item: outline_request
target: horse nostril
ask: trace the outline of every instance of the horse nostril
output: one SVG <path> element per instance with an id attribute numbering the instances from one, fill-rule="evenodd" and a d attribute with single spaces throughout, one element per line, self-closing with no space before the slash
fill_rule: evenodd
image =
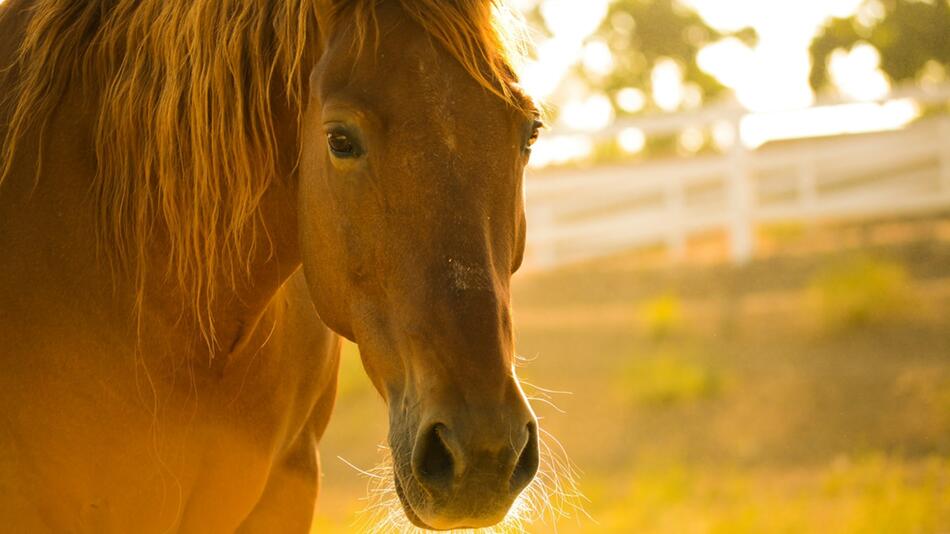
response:
<path id="1" fill-rule="evenodd" d="M 439 423 L 434 425 L 423 435 L 419 439 L 414 456 L 413 469 L 418 480 L 424 487 L 431 490 L 435 486 L 446 487 L 452 482 L 454 468 L 454 461 L 453 456 L 445 442 L 443 435 L 449 429 L 444 425 Z"/>
<path id="2" fill-rule="evenodd" d="M 521 452 L 511 478 L 510 483 L 510 490 L 514 493 L 520 492 L 531 482 L 538 470 L 539 466 L 539 446 L 537 432 L 537 426 L 535 422 L 527 423 L 528 438 L 524 447 Z"/>

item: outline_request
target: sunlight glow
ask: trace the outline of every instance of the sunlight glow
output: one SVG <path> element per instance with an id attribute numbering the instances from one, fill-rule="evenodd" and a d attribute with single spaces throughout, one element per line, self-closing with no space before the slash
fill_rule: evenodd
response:
<path id="1" fill-rule="evenodd" d="M 560 165 L 573 161 L 585 159 L 593 153 L 594 143 L 589 137 L 582 135 L 560 135 L 548 137 L 541 137 L 533 147 L 531 157 L 528 165 L 533 168 L 540 168 L 551 165 Z"/>
<path id="2" fill-rule="evenodd" d="M 571 66 L 575 63 L 580 54 L 579 49 L 580 43 L 554 38 L 541 42 L 536 47 L 537 59 L 528 61 L 521 73 L 521 85 L 531 94 L 539 98 L 545 99 L 553 93 L 566 75 Z"/>
<path id="3" fill-rule="evenodd" d="M 614 60 L 611 52 L 607 44 L 603 41 L 599 40 L 588 42 L 584 47 L 583 52 L 582 62 L 585 69 L 589 74 L 602 77 L 608 75 L 614 67 Z"/>
<path id="4" fill-rule="evenodd" d="M 879 99 L 887 95 L 891 88 L 890 83 L 883 73 L 879 68 L 881 59 L 878 50 L 868 43 L 860 43 L 849 51 L 837 50 L 831 56 L 829 66 L 833 82 L 844 94 L 854 99 L 867 101 Z"/>
<path id="5" fill-rule="evenodd" d="M 667 112 L 672 112 L 679 108 L 684 98 L 683 73 L 681 67 L 675 60 L 668 58 L 661 58 L 657 62 L 651 74 L 652 93 L 654 101 L 658 107 Z"/>
<path id="6" fill-rule="evenodd" d="M 823 24 L 831 17 L 848 16 L 855 13 L 863 0 L 803 0 L 796 2 L 786 2 L 779 0 L 682 0 L 685 4 L 693 7 L 709 24 L 723 31 L 735 31 L 745 27 L 753 27 L 759 36 L 759 43 L 752 49 L 737 39 L 729 38 L 705 47 L 698 58 L 701 67 L 734 90 L 740 103 L 752 111 L 767 112 L 807 107 L 814 102 L 814 96 L 808 82 L 811 63 L 808 53 L 808 46 Z"/>
<path id="7" fill-rule="evenodd" d="M 712 139 L 713 143 L 719 150 L 724 151 L 731 149 L 734 145 L 736 140 L 736 129 L 730 121 L 720 120 L 714 123 L 712 127 Z"/>
<path id="8" fill-rule="evenodd" d="M 860 0 L 802 0 L 794 3 L 781 0 L 680 0 L 683 5 L 693 8 L 709 24 L 724 33 L 750 27 L 756 31 L 759 40 L 753 47 L 731 36 L 702 48 L 697 58 L 700 67 L 733 91 L 737 102 L 752 113 L 742 121 L 739 137 L 745 146 L 755 147 L 772 140 L 883 130 L 901 127 L 920 114 L 916 106 L 906 101 L 877 104 L 869 103 L 884 97 L 891 88 L 887 78 L 880 70 L 880 54 L 869 45 L 858 45 L 850 51 L 836 51 L 828 63 L 831 80 L 842 94 L 866 104 L 813 108 L 816 97 L 808 81 L 811 65 L 808 47 L 820 29 L 831 17 L 845 17 L 857 14 L 861 25 L 873 25 L 883 14 L 883 3 Z M 538 6 L 553 36 L 537 47 L 537 60 L 526 69 L 525 84 L 538 95 L 560 103 L 559 124 L 573 130 L 596 131 L 614 119 L 604 96 L 577 90 L 577 82 L 565 83 L 573 65 L 581 65 L 590 77 L 604 77 L 617 60 L 603 41 L 589 39 L 606 15 L 608 0 L 581 2 L 569 0 L 518 0 L 523 5 Z M 699 108 L 703 103 L 699 87 L 684 83 L 682 68 L 674 59 L 661 59 L 650 74 L 653 102 L 663 111 Z M 542 139 L 533 154 L 531 165 L 537 167 L 579 160 L 593 153 L 593 142 L 580 136 Z M 736 143 L 736 129 L 725 121 L 707 130 L 681 131 L 677 142 L 681 151 L 695 152 L 708 141 L 723 151 Z M 639 88 L 625 87 L 612 94 L 618 109 L 628 113 L 638 113 L 646 109 L 648 97 Z M 621 149 L 632 154 L 644 150 L 647 141 L 640 130 L 623 130 L 615 137 Z M 636 20 L 619 14 L 609 20 L 614 32 L 636 32 Z M 947 74 L 934 68 L 933 80 L 944 80 Z"/>
<path id="9" fill-rule="evenodd" d="M 678 145 L 680 149 L 688 153 L 697 153 L 704 145 L 706 140 L 704 132 L 701 128 L 693 127 L 688 127 L 681 132 L 678 139 Z"/>
<path id="10" fill-rule="evenodd" d="M 682 103 L 682 107 L 686 109 L 695 109 L 701 107 L 703 103 L 703 92 L 701 87 L 694 83 L 690 82 L 683 85 Z"/>
<path id="11" fill-rule="evenodd" d="M 607 13 L 608 5 L 607 0 L 587 0 L 580 2 L 573 0 L 545 0 L 541 5 L 541 13 L 548 28 L 557 39 L 581 41 L 594 32 L 600 25 Z"/>
<path id="12" fill-rule="evenodd" d="M 541 15 L 552 34 L 551 38 L 538 42 L 536 47 L 537 58 L 528 62 L 521 74 L 522 84 L 530 94 L 543 99 L 548 97 L 554 93 L 573 65 L 583 59 L 587 68 L 602 69 L 608 60 L 604 57 L 603 50 L 597 51 L 597 45 L 589 52 L 585 47 L 585 41 L 599 26 L 606 15 L 608 7 L 608 0 L 588 0 L 581 2 L 570 0 L 545 0 L 541 5 Z"/>
<path id="13" fill-rule="evenodd" d="M 870 103 L 859 103 L 817 107 L 804 110 L 751 114 L 743 118 L 740 129 L 742 142 L 747 147 L 754 148 L 773 140 L 815 137 L 900 129 L 921 114 L 920 106 L 912 100 L 895 100 L 884 104 Z"/>
<path id="14" fill-rule="evenodd" d="M 870 0 L 858 7 L 856 14 L 858 22 L 866 28 L 874 26 L 879 21 L 884 19 L 886 15 L 886 8 L 881 0 Z"/>
<path id="15" fill-rule="evenodd" d="M 596 131 L 604 128 L 609 125 L 613 118 L 614 112 L 610 100 L 603 94 L 594 94 L 584 100 L 568 102 L 562 109 L 560 119 L 568 127 L 575 130 Z"/>
<path id="16" fill-rule="evenodd" d="M 854 14 L 864 0 L 800 0 L 793 2 L 782 0 L 680 0 L 683 4 L 693 8 L 711 25 L 723 31 L 736 31 L 749 26 L 754 27 L 758 30 L 786 26 L 797 26 L 815 24 L 830 17 L 846 17 Z"/>
<path id="17" fill-rule="evenodd" d="M 753 50 L 736 37 L 728 37 L 702 48 L 697 55 L 697 61 L 701 69 L 713 74 L 720 82 L 728 87 L 737 88 L 747 82 L 748 73 L 755 59 Z"/>
<path id="18" fill-rule="evenodd" d="M 621 149 L 630 154 L 635 154 L 640 152 L 645 148 L 646 142 L 646 137 L 644 132 L 638 128 L 630 127 L 622 130 L 618 136 L 617 141 Z"/>
<path id="19" fill-rule="evenodd" d="M 626 87 L 617 92 L 615 99 L 619 108 L 629 113 L 635 113 L 640 111 L 645 107 L 646 101 L 646 96 L 642 90 L 632 87 Z"/>
<path id="20" fill-rule="evenodd" d="M 925 65 L 922 70 L 920 77 L 920 85 L 923 87 L 936 87 L 947 82 L 948 78 L 947 69 L 938 61 L 931 59 Z"/>

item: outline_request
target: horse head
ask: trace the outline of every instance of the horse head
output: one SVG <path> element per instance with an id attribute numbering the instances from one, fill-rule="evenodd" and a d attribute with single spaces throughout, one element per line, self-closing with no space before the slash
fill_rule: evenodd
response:
<path id="1" fill-rule="evenodd" d="M 519 94 L 493 51 L 476 46 L 490 31 L 477 25 L 491 24 L 490 2 L 428 2 L 441 18 L 441 30 L 435 33 L 408 3 L 390 0 L 373 9 L 369 24 L 332 24 L 322 56 L 312 73 L 303 129 L 299 213 L 304 268 L 317 310 L 328 326 L 359 344 L 364 366 L 376 388 L 388 404 L 395 487 L 407 516 L 417 526 L 434 529 L 485 527 L 500 522 L 539 468 L 538 424 L 515 375 L 509 280 L 520 265 L 526 237 L 521 178 L 540 125 L 529 101 Z M 463 4 L 473 4 L 484 17 L 464 20 Z M 466 64 L 466 52 L 485 53 Z"/>

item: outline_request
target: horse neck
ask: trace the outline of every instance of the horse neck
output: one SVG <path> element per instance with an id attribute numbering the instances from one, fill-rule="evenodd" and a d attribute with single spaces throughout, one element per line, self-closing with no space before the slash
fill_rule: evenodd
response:
<path id="1" fill-rule="evenodd" d="M 96 157 L 90 142 L 94 118 L 80 90 L 68 90 L 42 137 L 32 136 L 15 157 L 13 167 L 0 188 L 0 247 L 6 258 L 0 262 L 0 301 L 20 302 L 51 315 L 50 309 L 68 309 L 67 315 L 74 313 L 95 315 L 110 323 L 116 331 L 145 336 L 145 344 L 160 339 L 169 346 L 192 347 L 191 357 L 203 362 L 226 355 L 256 323 L 289 277 L 301 264 L 297 238 L 296 181 L 296 126 L 279 131 L 282 147 L 287 147 L 280 164 L 281 178 L 274 180 L 261 199 L 260 216 L 252 220 L 260 239 L 252 251 L 237 251 L 234 257 L 250 259 L 231 270 L 240 274 L 232 279 L 222 272 L 215 284 L 215 298 L 198 310 L 188 308 L 192 302 L 170 277 L 162 276 L 169 251 L 159 235 L 149 249 L 147 262 L 152 268 L 143 288 L 138 287 L 132 267 L 111 263 L 99 240 L 97 209 L 88 192 L 96 173 Z M 213 344 L 207 341 L 209 320 L 214 332 Z M 292 119 L 281 124 L 296 124 Z"/>
<path id="2" fill-rule="evenodd" d="M 264 243 L 256 247 L 246 268 L 233 285 L 223 278 L 218 280 L 217 297 L 211 304 L 210 309 L 212 316 L 216 344 L 214 350 L 218 353 L 227 353 L 234 348 L 261 316 L 290 276 L 299 269 L 301 262 L 298 241 L 296 199 L 296 179 L 289 178 L 275 182 L 267 191 L 262 201 L 260 221 L 253 223 L 259 225 L 258 234 L 267 236 Z M 246 266 L 230 266 L 240 271 Z"/>
<path id="3" fill-rule="evenodd" d="M 157 314 L 162 321 L 170 321 L 175 334 L 196 342 L 197 358 L 212 359 L 230 352 L 257 322 L 290 276 L 300 268 L 301 260 L 298 243 L 296 157 L 298 144 L 296 122 L 289 117 L 276 123 L 286 125 L 277 134 L 281 141 L 279 146 L 287 148 L 280 155 L 280 177 L 273 180 L 261 199 L 259 214 L 251 223 L 258 238 L 256 243 L 247 243 L 248 250 L 236 250 L 231 261 L 241 263 L 220 266 L 211 301 L 192 307 L 195 302 L 172 278 L 158 276 L 146 279 L 142 320 L 149 320 L 148 314 Z M 166 265 L 167 249 L 160 241 L 150 252 L 150 265 Z"/>

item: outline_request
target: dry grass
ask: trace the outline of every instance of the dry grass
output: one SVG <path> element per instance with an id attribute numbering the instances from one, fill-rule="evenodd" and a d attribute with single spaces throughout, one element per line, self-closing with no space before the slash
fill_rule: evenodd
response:
<path id="1" fill-rule="evenodd" d="M 641 269 L 623 258 L 516 280 L 515 304 L 519 351 L 529 359 L 518 371 L 527 381 L 574 393 L 567 396 L 530 389 L 544 428 L 560 440 L 580 468 L 579 487 L 590 501 L 585 507 L 592 517 L 548 518 L 525 527 L 526 532 L 765 533 L 945 533 L 950 525 L 950 326 L 950 291 L 939 291 L 950 277 L 950 245 L 934 239 L 896 245 L 774 258 L 742 268 L 692 267 Z M 373 465 L 377 459 L 373 446 L 385 435 L 385 409 L 370 391 L 356 359 L 347 356 L 343 373 L 347 383 L 322 448 L 326 473 L 315 532 L 360 532 L 353 522 L 364 505 L 365 479 L 335 457 L 339 454 L 356 465 Z M 852 258 L 868 258 L 901 271 L 902 284 L 914 297 L 914 305 L 897 316 L 886 313 L 864 327 L 827 330 L 816 316 L 809 290 L 823 274 L 858 261 Z M 657 295 L 677 295 L 676 311 L 675 326 L 657 337 L 645 314 Z"/>

